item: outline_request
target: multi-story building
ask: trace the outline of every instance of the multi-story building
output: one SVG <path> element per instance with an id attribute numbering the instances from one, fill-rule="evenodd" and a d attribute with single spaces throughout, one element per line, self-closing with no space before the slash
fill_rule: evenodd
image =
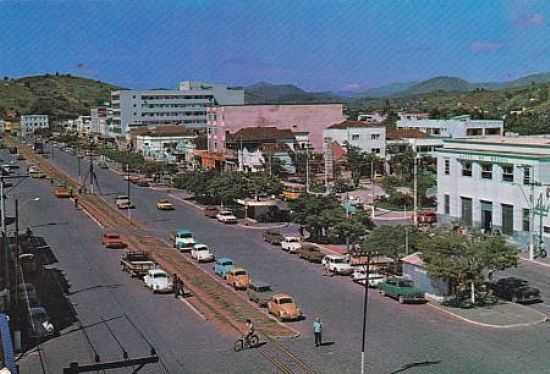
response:
<path id="1" fill-rule="evenodd" d="M 379 125 L 371 124 L 361 121 L 352 121 L 348 120 L 330 126 L 324 130 L 324 137 L 332 140 L 343 146 L 347 143 L 358 148 L 362 151 L 377 154 L 380 158 L 385 158 L 386 150 L 386 127 Z"/>
<path id="2" fill-rule="evenodd" d="M 406 114 L 400 113 L 400 118 L 396 124 L 396 128 L 413 128 L 423 132 L 429 136 L 447 138 L 458 138 L 482 136 L 495 135 L 503 135 L 503 120 L 472 120 L 469 115 L 457 116 L 447 120 L 433 119 L 427 119 L 422 116 L 410 114 Z"/>
<path id="3" fill-rule="evenodd" d="M 143 127 L 130 131 L 130 137 L 133 144 L 134 151 L 143 155 L 145 159 L 155 161 L 161 161 L 175 163 L 182 163 L 191 164 L 197 136 L 194 130 L 184 128 L 180 126 L 167 124 L 153 128 Z"/>
<path id="4" fill-rule="evenodd" d="M 244 105 L 244 92 L 242 88 L 200 82 L 181 82 L 178 90 L 119 90 L 111 92 L 111 105 L 113 112 L 112 122 L 109 131 L 115 135 L 125 135 L 130 129 L 142 126 L 170 124 L 181 124 L 187 127 L 201 127 L 206 128 L 207 120 L 206 107 L 213 105 Z"/>
<path id="5" fill-rule="evenodd" d="M 48 115 L 22 115 L 20 119 L 20 129 L 22 137 L 32 136 L 36 130 L 49 128 L 49 124 Z"/>
<path id="6" fill-rule="evenodd" d="M 444 147 L 437 151 L 437 212 L 442 222 L 455 222 L 485 230 L 497 230 L 512 237 L 526 247 L 529 240 L 529 231 L 534 232 L 535 242 L 539 243 L 540 237 L 545 243 L 550 243 L 550 219 L 548 215 L 550 206 L 550 138 L 544 137 L 495 136 L 465 139 L 450 139 L 444 141 Z"/>
<path id="7" fill-rule="evenodd" d="M 401 152 L 405 150 L 405 148 L 409 147 L 416 153 L 420 155 L 429 155 L 439 148 L 443 147 L 444 139 L 437 137 L 430 137 L 418 130 L 413 128 L 386 128 L 386 141 L 387 153 L 393 153 L 393 154 Z"/>
<path id="8" fill-rule="evenodd" d="M 78 118 L 74 120 L 73 125 L 75 127 L 78 134 L 84 136 L 91 134 L 92 127 L 91 124 L 91 116 L 79 116 Z"/>
<path id="9" fill-rule="evenodd" d="M 243 128 L 250 127 L 276 127 L 280 129 L 289 129 L 295 132 L 308 132 L 311 146 L 320 152 L 323 148 L 323 130 L 331 125 L 345 120 L 342 104 L 303 104 L 298 105 L 235 105 L 215 106 L 207 108 L 208 118 L 208 145 L 210 150 L 216 152 L 224 152 L 226 132 L 234 133 Z"/>
<path id="10" fill-rule="evenodd" d="M 92 108 L 90 111 L 90 129 L 91 133 L 96 134 L 100 134 L 104 136 L 108 136 L 108 124 L 112 116 L 112 109 L 107 106 L 101 106 L 96 108 Z"/>
<path id="11" fill-rule="evenodd" d="M 376 123 L 380 123 L 387 119 L 387 114 L 378 112 L 370 112 L 372 113 L 360 114 L 359 113 L 357 120 L 375 124 Z"/>

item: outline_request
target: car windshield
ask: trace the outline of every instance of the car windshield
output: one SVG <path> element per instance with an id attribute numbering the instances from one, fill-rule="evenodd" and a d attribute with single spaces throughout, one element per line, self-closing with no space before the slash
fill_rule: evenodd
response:
<path id="1" fill-rule="evenodd" d="M 154 276 L 154 278 L 165 278 L 168 276 L 164 273 L 155 273 Z"/>
<path id="2" fill-rule="evenodd" d="M 334 258 L 330 260 L 332 261 L 331 262 L 335 263 L 336 264 L 342 264 L 346 263 L 345 259 L 341 258 Z"/>
<path id="3" fill-rule="evenodd" d="M 120 237 L 119 235 L 115 234 L 110 234 L 106 235 L 107 238 L 112 239 L 116 239 Z"/>
<path id="4" fill-rule="evenodd" d="M 399 287 L 414 287 L 414 283 L 412 281 L 408 280 L 400 280 L 398 284 Z"/>
<path id="5" fill-rule="evenodd" d="M 177 235 L 179 236 L 177 237 L 182 238 L 192 238 L 192 234 L 190 233 L 181 233 Z"/>
<path id="6" fill-rule="evenodd" d="M 200 252 L 208 252 L 208 248 L 204 247 L 200 247 L 195 249 L 197 250 L 195 251 Z"/>
<path id="7" fill-rule="evenodd" d="M 234 275 L 239 276 L 243 275 L 247 275 L 246 271 L 242 270 L 243 271 L 236 271 L 234 274 Z"/>
<path id="8" fill-rule="evenodd" d="M 290 298 L 280 298 L 279 300 L 279 304 L 292 304 L 293 302 L 294 301 Z"/>
<path id="9" fill-rule="evenodd" d="M 298 242 L 300 241 L 296 238 L 287 238 L 286 240 L 287 242 L 292 243 Z"/>
<path id="10" fill-rule="evenodd" d="M 44 322 L 48 320 L 48 317 L 44 310 L 33 310 L 32 312 L 32 316 L 34 320 L 40 322 Z"/>
<path id="11" fill-rule="evenodd" d="M 259 287 L 257 290 L 260 292 L 267 292 L 271 291 L 271 288 L 268 286 L 262 286 L 264 287 Z"/>
<path id="12" fill-rule="evenodd" d="M 227 266 L 232 265 L 232 262 L 228 261 L 221 263 L 222 266 Z"/>
<path id="13" fill-rule="evenodd" d="M 220 214 L 223 216 L 232 216 L 232 213 L 230 212 L 221 212 Z"/>
<path id="14" fill-rule="evenodd" d="M 121 195 L 116 198 L 119 200 L 128 199 L 128 196 L 124 195 Z"/>

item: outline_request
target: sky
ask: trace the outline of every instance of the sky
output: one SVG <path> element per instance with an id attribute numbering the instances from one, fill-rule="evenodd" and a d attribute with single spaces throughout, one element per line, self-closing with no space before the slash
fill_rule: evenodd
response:
<path id="1" fill-rule="evenodd" d="M 294 84 L 311 91 L 358 91 L 395 82 L 418 81 L 441 75 L 461 77 L 470 81 L 500 81 L 513 79 L 532 73 L 550 71 L 550 1 L 544 0 L 130 0 L 0 0 L 0 76 L 16 77 L 55 72 L 75 74 L 101 80 L 127 88 L 174 88 L 181 80 L 199 80 L 245 86 L 261 81 Z"/>

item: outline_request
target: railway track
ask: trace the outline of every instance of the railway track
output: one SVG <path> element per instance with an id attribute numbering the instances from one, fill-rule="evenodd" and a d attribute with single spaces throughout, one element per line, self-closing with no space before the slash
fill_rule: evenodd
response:
<path id="1" fill-rule="evenodd" d="M 204 314 L 242 333 L 242 327 L 247 318 L 254 321 L 258 331 L 267 338 L 267 343 L 257 348 L 258 352 L 280 372 L 286 374 L 298 373 L 309 374 L 317 373 L 314 369 L 280 343 L 275 337 L 289 337 L 297 335 L 293 331 L 261 312 L 216 280 L 170 246 L 162 239 L 149 235 L 146 228 L 135 220 L 129 220 L 125 214 L 111 206 L 102 197 L 91 194 L 78 194 L 79 205 L 105 228 L 120 231 L 124 233 L 131 248 L 146 251 L 163 268 L 170 273 L 177 273 L 194 295 L 191 302 Z M 35 154 L 27 146 L 16 144 L 28 160 L 38 165 L 44 173 L 58 182 L 64 183 L 74 191 L 78 191 L 79 187 L 78 181 L 43 158 Z"/>

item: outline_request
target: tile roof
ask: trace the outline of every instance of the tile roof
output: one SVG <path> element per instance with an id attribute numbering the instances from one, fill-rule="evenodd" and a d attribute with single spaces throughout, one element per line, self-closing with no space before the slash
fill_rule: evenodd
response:
<path id="1" fill-rule="evenodd" d="M 412 128 L 386 128 L 386 140 L 395 140 L 407 138 L 412 138 L 421 139 L 429 137 L 420 130 Z"/>
<path id="2" fill-rule="evenodd" d="M 359 121 L 348 120 L 329 126 L 328 129 L 337 129 L 358 128 L 375 128 L 384 127 L 383 125 L 377 124 L 368 123 L 364 121 Z"/>
<path id="3" fill-rule="evenodd" d="M 284 140 L 290 139 L 295 140 L 295 136 L 291 129 L 280 129 L 276 127 L 247 127 L 239 130 L 233 134 L 227 134 L 226 139 L 227 142 L 250 141 Z"/>
<path id="4" fill-rule="evenodd" d="M 416 252 L 409 255 L 402 258 L 401 257 L 401 262 L 421 267 L 424 267 L 425 264 L 422 258 L 422 252 Z"/>

